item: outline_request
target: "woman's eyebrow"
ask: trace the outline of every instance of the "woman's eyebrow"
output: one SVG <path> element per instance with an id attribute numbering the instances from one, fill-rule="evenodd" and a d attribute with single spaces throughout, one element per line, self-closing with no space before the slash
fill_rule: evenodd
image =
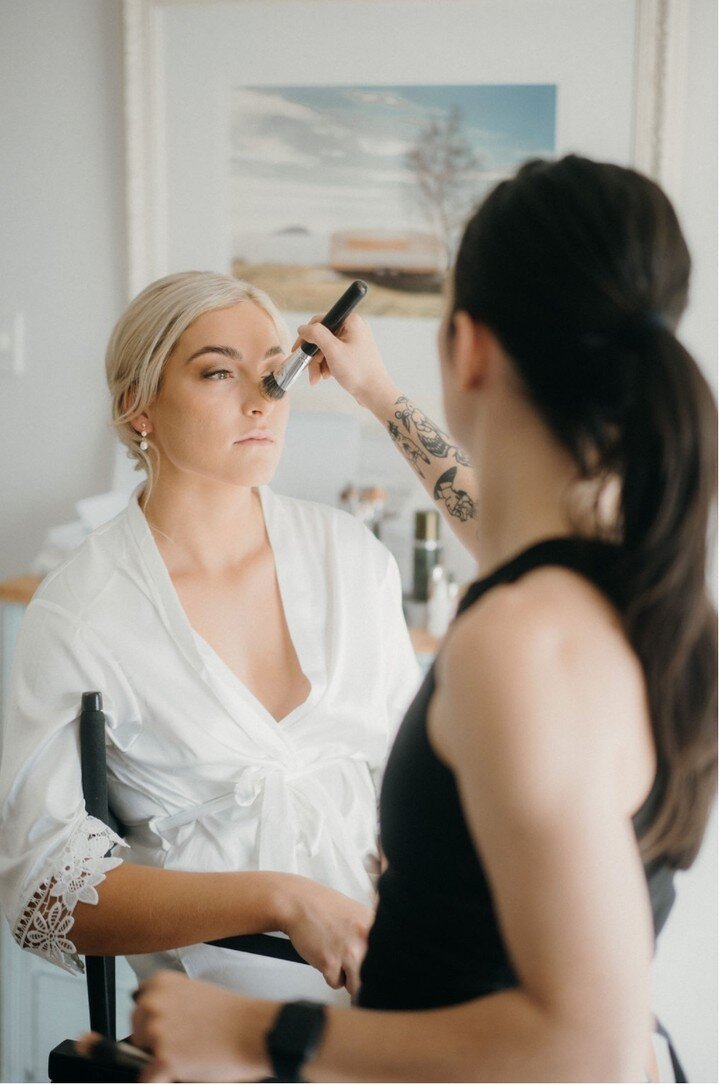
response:
<path id="1" fill-rule="evenodd" d="M 242 354 L 234 348 L 228 346 L 214 345 L 207 345 L 194 352 L 191 356 L 187 358 L 185 364 L 187 364 L 191 361 L 200 356 L 209 353 L 217 353 L 231 358 L 237 361 L 242 361 Z"/>
<path id="2" fill-rule="evenodd" d="M 209 353 L 214 353 L 223 355 L 237 361 L 243 361 L 243 355 L 233 347 L 220 345 L 207 345 L 194 352 L 184 363 L 187 364 L 199 356 Z M 275 355 L 284 353 L 280 345 L 276 345 L 271 347 L 265 352 L 264 359 L 268 358 Z"/>

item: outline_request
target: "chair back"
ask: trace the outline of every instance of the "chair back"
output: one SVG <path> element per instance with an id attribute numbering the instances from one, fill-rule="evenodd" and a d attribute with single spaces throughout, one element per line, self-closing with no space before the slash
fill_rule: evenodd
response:
<path id="1" fill-rule="evenodd" d="M 82 694 L 80 718 L 80 747 L 82 788 L 87 812 L 123 836 L 125 829 L 110 808 L 108 794 L 105 727 L 106 723 L 101 692 L 91 691 Z M 90 1021 L 90 1027 L 110 1039 L 116 1039 L 115 958 L 89 956 L 85 958 Z M 289 940 L 261 933 L 231 936 L 210 941 L 212 945 L 307 965 Z"/>
<path id="2" fill-rule="evenodd" d="M 109 826 L 121 837 L 126 829 L 110 809 L 108 795 L 105 728 L 102 696 L 97 690 L 82 694 L 80 717 L 80 750 L 82 789 L 87 812 Z M 48 1075 L 51 1082 L 127 1082 L 138 1080 L 137 1071 L 80 1056 L 75 1049 L 74 1041 L 68 1039 L 56 1046 L 48 1055 Z M 114 1041 L 116 1037 L 115 957 L 87 956 L 85 960 L 90 1023 L 91 1029 Z M 288 940 L 263 934 L 256 934 L 222 938 L 209 943 L 226 948 L 307 964 Z"/>
<path id="3" fill-rule="evenodd" d="M 82 696 L 80 719 L 80 752 L 83 796 L 88 814 L 109 825 L 111 821 L 108 802 L 107 775 L 105 741 L 105 718 L 101 692 L 85 692 Z M 90 1028 L 112 1040 L 116 1040 L 115 957 L 86 956 L 85 960 L 90 1023 Z"/>

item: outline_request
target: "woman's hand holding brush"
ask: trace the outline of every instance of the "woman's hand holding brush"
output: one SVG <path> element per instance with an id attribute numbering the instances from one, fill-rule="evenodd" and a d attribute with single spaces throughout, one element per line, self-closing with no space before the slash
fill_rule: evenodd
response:
<path id="1" fill-rule="evenodd" d="M 358 314 L 350 314 L 339 334 L 334 334 L 320 324 L 322 316 L 315 316 L 308 323 L 298 327 L 298 340 L 316 344 L 320 349 L 309 365 L 310 383 L 314 385 L 331 376 L 363 407 L 368 409 L 378 417 L 384 416 L 401 394 L 387 371 L 368 324 Z"/>

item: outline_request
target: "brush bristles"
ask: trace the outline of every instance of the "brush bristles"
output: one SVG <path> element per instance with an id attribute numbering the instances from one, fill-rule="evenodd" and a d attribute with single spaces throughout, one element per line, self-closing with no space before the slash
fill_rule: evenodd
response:
<path id="1" fill-rule="evenodd" d="M 272 373 L 264 375 L 260 383 L 261 394 L 268 399 L 279 399 L 285 396 L 286 392 L 276 381 L 274 375 Z"/>

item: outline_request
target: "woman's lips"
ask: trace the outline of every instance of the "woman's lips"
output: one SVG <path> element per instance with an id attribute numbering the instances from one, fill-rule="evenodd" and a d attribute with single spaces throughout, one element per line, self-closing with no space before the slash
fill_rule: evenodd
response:
<path id="1" fill-rule="evenodd" d="M 272 434 L 266 433 L 252 433 L 238 440 L 235 444 L 274 444 L 274 438 Z"/>

